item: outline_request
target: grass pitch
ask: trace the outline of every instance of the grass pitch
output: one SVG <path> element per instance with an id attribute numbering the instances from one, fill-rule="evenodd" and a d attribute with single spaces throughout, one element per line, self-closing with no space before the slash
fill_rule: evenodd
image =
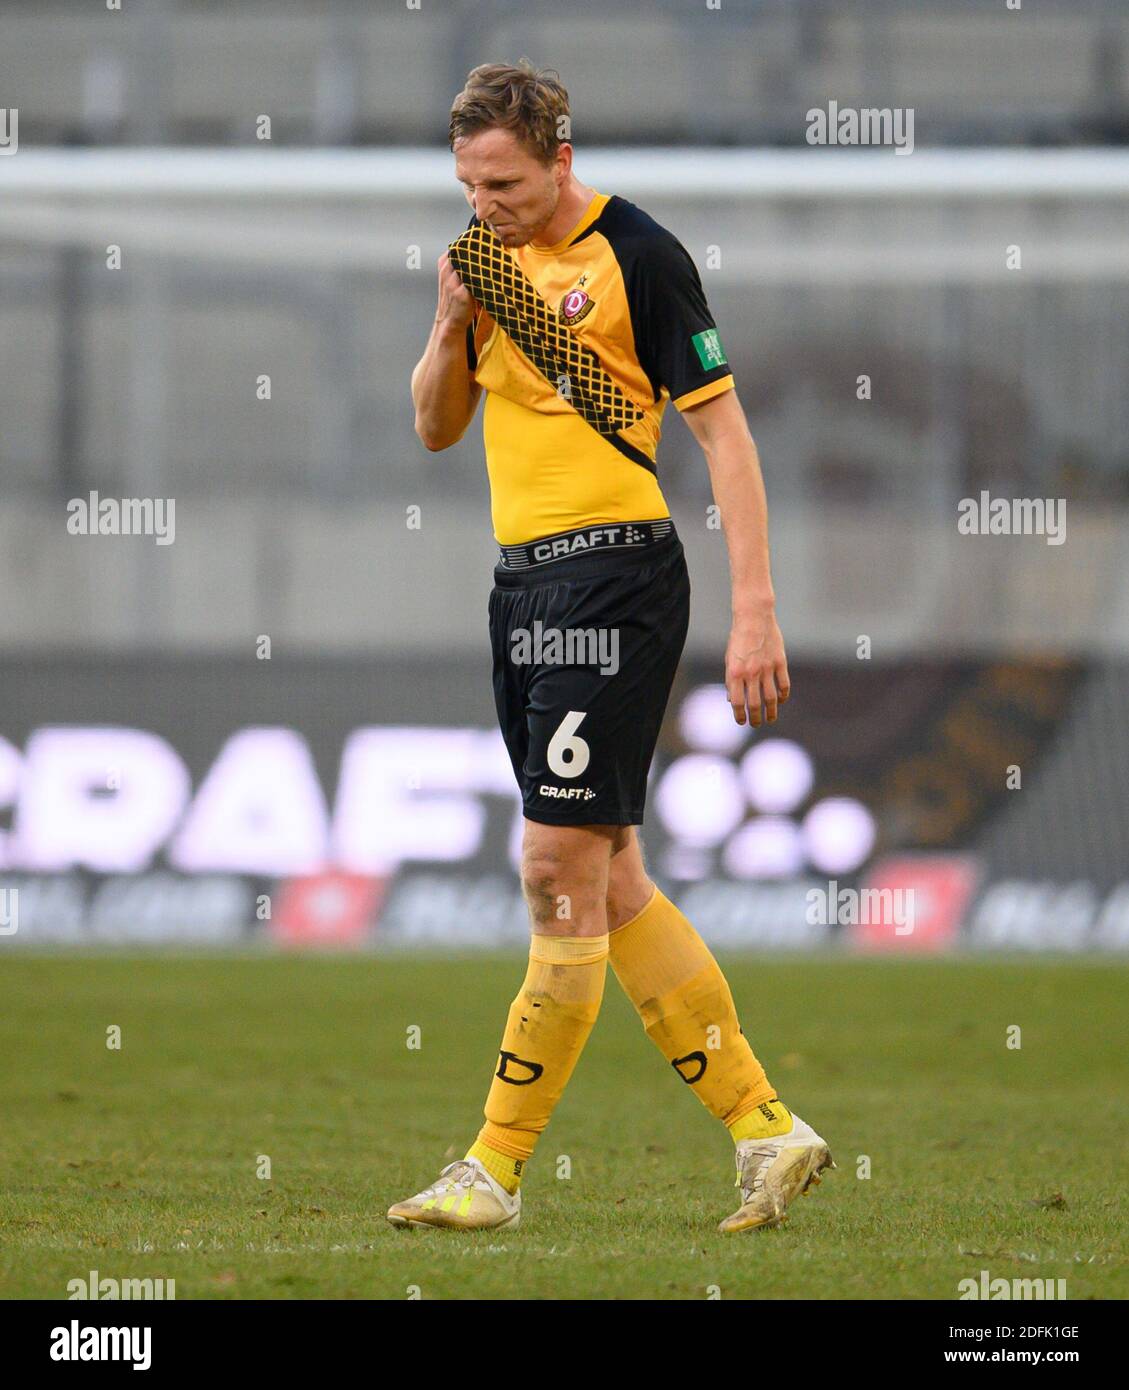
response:
<path id="1" fill-rule="evenodd" d="M 839 1165 L 779 1230 L 720 1237 L 715 1223 L 736 1206 L 731 1141 L 652 1047 L 609 969 L 603 1013 L 527 1177 L 522 1228 L 502 1235 L 392 1230 L 382 1217 L 389 1203 L 426 1185 L 475 1135 L 507 1009 L 525 970 L 521 958 L 31 957 L 9 954 L 0 965 L 0 1295 L 61 1299 L 71 1278 L 175 1278 L 177 1299 L 198 1298 L 875 1298 L 956 1299 L 961 1277 L 1066 1278 L 1068 1299 L 1126 1297 L 1125 1097 L 1129 1064 L 1123 1019 L 1129 970 L 1111 962 L 724 960 L 746 1031 L 781 1095 L 826 1137 Z M 106 1047 L 110 1026 L 121 1027 L 121 1050 Z M 1019 1049 L 1006 1047 L 1009 1026 L 1021 1028 Z M 419 1050 L 407 1046 L 411 1026 L 421 1029 Z"/>

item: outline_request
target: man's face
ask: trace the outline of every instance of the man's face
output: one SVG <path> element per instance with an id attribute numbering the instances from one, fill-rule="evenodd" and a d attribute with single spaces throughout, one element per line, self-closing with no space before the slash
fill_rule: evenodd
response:
<path id="1" fill-rule="evenodd" d="M 552 163 L 544 164 L 509 130 L 492 127 L 455 142 L 455 173 L 463 186 L 468 202 L 479 219 L 490 226 L 506 247 L 517 247 L 529 243 L 550 220 L 556 211 L 561 187 L 568 172 L 568 158 L 563 145 Z"/>

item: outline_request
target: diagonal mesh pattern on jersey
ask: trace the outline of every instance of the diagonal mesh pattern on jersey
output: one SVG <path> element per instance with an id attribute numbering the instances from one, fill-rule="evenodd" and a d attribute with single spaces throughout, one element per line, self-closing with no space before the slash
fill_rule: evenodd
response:
<path id="1" fill-rule="evenodd" d="M 560 393 L 600 435 L 613 435 L 642 419 L 643 412 L 616 384 L 594 353 L 577 339 L 559 320 L 490 228 L 476 223 L 449 246 L 449 259 L 466 288 L 556 390 L 563 375 L 569 387 Z"/>

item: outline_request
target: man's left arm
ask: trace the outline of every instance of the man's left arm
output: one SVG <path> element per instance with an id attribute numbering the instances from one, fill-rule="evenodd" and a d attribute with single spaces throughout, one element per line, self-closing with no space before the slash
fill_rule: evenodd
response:
<path id="1" fill-rule="evenodd" d="M 790 686 L 783 640 L 775 615 L 775 599 L 770 570 L 766 495 L 756 447 L 735 390 L 728 390 L 681 413 L 705 456 L 728 550 L 732 589 L 731 629 L 726 653 L 725 684 L 736 722 L 743 725 L 747 716 L 753 727 L 760 726 L 762 700 L 768 724 L 776 721 L 779 703 L 789 699 Z"/>

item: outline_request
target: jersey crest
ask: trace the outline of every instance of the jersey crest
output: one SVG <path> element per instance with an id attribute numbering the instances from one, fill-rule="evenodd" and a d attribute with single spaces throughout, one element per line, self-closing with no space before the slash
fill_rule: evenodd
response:
<path id="1" fill-rule="evenodd" d="M 584 319 L 595 308 L 595 301 L 588 295 L 586 291 L 578 287 L 573 289 L 566 294 L 562 300 L 558 312 L 558 317 L 563 324 L 569 327 L 573 327 Z"/>

